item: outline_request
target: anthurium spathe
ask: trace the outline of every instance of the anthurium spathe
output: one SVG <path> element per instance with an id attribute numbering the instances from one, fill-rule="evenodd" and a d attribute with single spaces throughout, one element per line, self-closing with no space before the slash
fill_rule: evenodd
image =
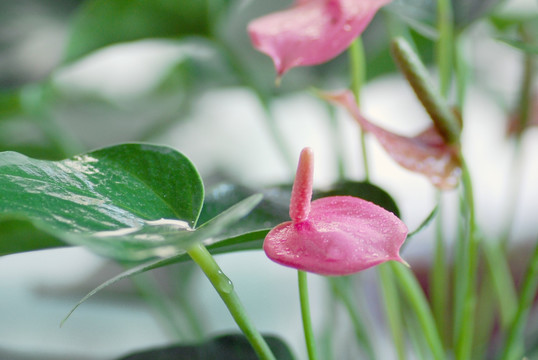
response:
<path id="1" fill-rule="evenodd" d="M 254 47 L 272 58 L 279 77 L 292 67 L 314 65 L 323 63 L 335 57 L 345 50 L 350 44 L 367 26 L 379 8 L 392 0 L 296 0 L 295 4 L 289 9 L 264 16 L 253 21 L 248 26 L 248 31 Z"/>
<path id="2" fill-rule="evenodd" d="M 391 157 L 404 168 L 424 175 L 437 187 L 441 189 L 452 189 L 458 185 L 461 172 L 461 162 L 457 145 L 448 145 L 434 125 L 429 127 L 415 136 L 411 137 L 397 135 L 370 122 L 362 115 L 351 91 L 346 90 L 340 92 L 320 94 L 323 98 L 336 104 L 344 106 L 358 123 L 364 131 L 373 134 Z"/>
<path id="3" fill-rule="evenodd" d="M 399 254 L 399 250 L 407 235 L 407 228 L 403 222 L 390 212 L 366 200 L 349 196 L 335 196 L 322 198 L 311 202 L 313 177 L 313 151 L 306 147 L 301 153 L 291 197 L 290 206 L 291 221 L 280 224 L 269 232 L 264 241 L 264 250 L 269 258 L 278 263 L 304 271 L 325 275 L 348 275 L 390 260 L 394 260 L 404 263 Z"/>

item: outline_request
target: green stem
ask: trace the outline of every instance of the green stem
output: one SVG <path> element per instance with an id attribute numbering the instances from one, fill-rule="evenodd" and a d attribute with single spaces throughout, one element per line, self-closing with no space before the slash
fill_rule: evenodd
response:
<path id="1" fill-rule="evenodd" d="M 378 272 L 381 283 L 381 287 L 383 295 L 384 304 L 388 322 L 391 332 L 397 355 L 399 360 L 403 360 L 406 359 L 404 336 L 402 318 L 401 306 L 397 292 L 392 271 L 388 266 L 388 264 L 383 264 L 378 267 Z"/>
<path id="2" fill-rule="evenodd" d="M 310 313 L 310 309 L 309 300 L 307 278 L 307 273 L 299 270 L 298 273 L 298 285 L 302 319 L 305 339 L 308 355 L 309 360 L 317 360 L 318 358 L 315 339 L 313 331 Z"/>
<path id="3" fill-rule="evenodd" d="M 139 275 L 131 277 L 131 280 L 141 295 L 155 310 L 160 316 L 160 318 L 168 331 L 178 340 L 185 340 L 186 336 L 185 331 L 179 325 L 181 322 L 177 315 L 175 309 L 172 305 L 169 300 L 147 275 L 148 274 L 139 274 Z"/>
<path id="4" fill-rule="evenodd" d="M 270 97 L 265 93 L 247 70 L 247 68 L 236 54 L 227 46 L 221 46 L 219 49 L 226 58 L 235 74 L 237 74 L 241 83 L 251 88 L 256 95 L 266 114 L 264 120 L 271 139 L 285 164 L 289 170 L 291 178 L 295 174 L 296 168 L 296 162 L 283 137 L 281 132 L 276 123 L 271 111 L 268 98 Z"/>
<path id="5" fill-rule="evenodd" d="M 233 284 L 230 280 L 223 272 L 203 244 L 199 243 L 190 248 L 187 252 L 192 259 L 197 263 L 218 293 L 224 302 L 233 318 L 252 346 L 260 359 L 267 360 L 276 360 L 271 350 L 263 338 L 254 327 L 234 289 Z"/>
<path id="6" fill-rule="evenodd" d="M 406 266 L 391 261 L 389 263 L 395 276 L 397 277 L 399 286 L 417 316 L 420 326 L 432 353 L 433 359 L 438 360 L 444 360 L 446 359 L 441 339 L 437 330 L 433 316 L 427 300 L 416 278 Z"/>
<path id="7" fill-rule="evenodd" d="M 528 315 L 533 303 L 538 287 L 538 240 L 530 260 L 521 289 L 516 314 L 512 321 L 506 340 L 503 351 L 502 360 L 509 360 L 522 359 L 524 350 L 522 342 L 524 329 L 528 319 Z"/>
<path id="8" fill-rule="evenodd" d="M 329 115 L 333 138 L 333 147 L 335 150 L 335 154 L 337 166 L 338 174 L 338 180 L 342 182 L 345 180 L 345 174 L 344 151 L 342 141 L 340 141 L 339 134 L 339 126 L 334 106 L 327 105 Z"/>
<path id="9" fill-rule="evenodd" d="M 454 318 L 455 342 L 455 355 L 458 360 L 470 359 L 472 350 L 474 327 L 475 323 L 474 319 L 476 303 L 476 289 L 475 289 L 478 248 L 478 240 L 475 233 L 476 229 L 474 199 L 471 180 L 469 171 L 464 161 L 462 159 L 462 176 L 464 199 L 468 213 L 466 236 L 461 238 L 460 245 L 459 258 L 457 262 L 461 268 L 461 276 L 456 276 L 456 296 Z M 465 237 L 466 244 L 463 242 Z"/>
<path id="10" fill-rule="evenodd" d="M 440 89 L 441 95 L 446 98 L 450 89 L 453 64 L 453 43 L 454 38 L 453 33 L 453 20 L 452 9 L 450 0 L 437 0 L 437 23 L 439 36 L 437 41 L 436 56 L 439 73 Z"/>
<path id="11" fill-rule="evenodd" d="M 519 112 L 519 127 L 518 136 L 519 138 L 525 129 L 530 118 L 531 113 L 530 112 L 531 108 L 534 68 L 534 63 L 535 55 L 528 53 L 524 54 L 523 73 L 520 91 L 518 108 Z M 523 40 L 529 40 L 529 37 L 525 31 L 525 28 L 521 24 L 519 32 Z"/>
<path id="12" fill-rule="evenodd" d="M 329 279 L 331 284 L 333 293 L 337 296 L 344 306 L 351 320 L 357 342 L 361 348 L 365 351 L 367 358 L 372 360 L 376 359 L 375 353 L 370 339 L 368 335 L 367 326 L 359 313 L 350 293 L 352 285 L 349 281 L 350 277 L 333 277 Z"/>
<path id="13" fill-rule="evenodd" d="M 447 306 L 448 300 L 447 295 L 449 292 L 447 287 L 448 281 L 448 277 L 446 259 L 446 254 L 443 233 L 441 210 L 441 194 L 438 193 L 439 213 L 436 220 L 435 252 L 430 282 L 430 286 L 432 293 L 432 309 L 438 330 L 446 346 L 447 342 L 448 334 L 447 328 L 448 324 L 447 319 Z"/>
<path id="14" fill-rule="evenodd" d="M 417 97 L 431 118 L 440 134 L 448 144 L 458 144 L 461 131 L 461 126 L 460 122 L 444 98 L 438 92 L 433 85 L 428 72 L 418 55 L 408 42 L 403 37 L 397 37 L 392 41 L 391 48 L 394 59 L 402 72 L 413 89 Z"/>
<path id="15" fill-rule="evenodd" d="M 357 37 L 351 44 L 349 48 L 351 79 L 351 88 L 358 106 L 360 107 L 360 93 L 366 77 L 366 62 L 363 44 L 361 38 Z M 365 175 L 365 181 L 369 182 L 370 177 L 368 157 L 366 145 L 365 132 L 361 130 L 360 136 L 361 150 Z"/>

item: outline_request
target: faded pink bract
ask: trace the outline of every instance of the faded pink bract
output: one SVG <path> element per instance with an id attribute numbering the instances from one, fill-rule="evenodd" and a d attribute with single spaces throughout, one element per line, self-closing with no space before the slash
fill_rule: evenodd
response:
<path id="1" fill-rule="evenodd" d="M 304 271 L 325 275 L 349 275 L 387 261 L 393 260 L 405 263 L 399 255 L 399 250 L 407 235 L 407 228 L 401 220 L 390 212 L 366 200 L 349 196 L 337 196 L 322 198 L 310 203 L 312 179 L 313 158 L 312 151 L 307 148 L 302 151 L 292 194 L 290 206 L 291 221 L 280 224 L 269 232 L 264 241 L 264 250 L 268 257 L 277 263 Z M 298 218 L 293 214 L 299 214 Z"/>
<path id="2" fill-rule="evenodd" d="M 292 7 L 286 10 L 270 14 L 252 21 L 248 26 L 248 32 L 254 47 L 272 58 L 278 75 L 281 76 L 292 67 L 314 65 L 323 63 L 335 57 L 345 50 L 356 37 L 364 30 L 380 7 L 390 2 L 392 0 L 298 0 Z"/>
<path id="3" fill-rule="evenodd" d="M 328 93 L 322 93 L 321 96 L 326 100 L 345 107 L 364 131 L 372 133 L 391 157 L 404 168 L 425 175 L 437 187 L 444 190 L 452 189 L 458 186 L 461 173 L 461 165 L 457 149 L 450 145 L 446 144 L 443 138 L 433 125 L 413 137 L 408 137 L 395 134 L 372 123 L 362 116 L 353 95 L 348 89 L 342 92 Z"/>

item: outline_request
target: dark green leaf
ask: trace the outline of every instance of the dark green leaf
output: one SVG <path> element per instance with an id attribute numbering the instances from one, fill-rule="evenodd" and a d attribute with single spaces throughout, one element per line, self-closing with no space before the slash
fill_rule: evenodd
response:
<path id="1" fill-rule="evenodd" d="M 65 62 L 71 62 L 97 49 L 113 44 L 148 38 L 176 38 L 187 35 L 208 35 L 209 27 L 207 1 L 178 0 L 93 0 L 85 3 L 75 19 L 69 40 L 65 56 Z"/>
<path id="2" fill-rule="evenodd" d="M 193 231 L 193 239 L 204 242 L 208 247 L 212 254 L 234 251 L 244 250 L 259 249 L 265 236 L 268 231 L 259 231 L 224 240 L 216 241 L 214 239 L 229 226 L 250 212 L 260 201 L 262 196 L 258 194 L 243 200 L 221 213 L 211 220 L 205 223 L 199 228 Z M 120 280 L 158 268 L 176 263 L 190 260 L 190 257 L 181 249 L 177 249 L 178 255 L 170 256 L 163 259 L 154 260 L 134 267 L 108 280 L 100 285 L 89 293 L 76 304 L 62 321 L 62 325 L 76 309 L 85 301 L 98 292 L 106 287 L 115 283 Z"/>
<path id="3" fill-rule="evenodd" d="M 452 4 L 454 13 L 454 19 L 455 23 L 458 28 L 462 28 L 467 26 L 476 21 L 486 16 L 490 10 L 494 8 L 501 0 L 453 0 Z"/>
<path id="4" fill-rule="evenodd" d="M 376 204 L 393 213 L 399 217 L 400 213 L 396 203 L 387 192 L 379 187 L 368 182 L 364 182 L 345 181 L 336 184 L 328 190 L 314 193 L 314 198 L 318 198 L 330 196 L 344 195 L 355 196 L 367 200 Z"/>
<path id="5" fill-rule="evenodd" d="M 207 360 L 257 360 L 258 358 L 248 341 L 243 335 L 235 334 L 225 335 L 214 338 L 204 343 L 192 345 L 180 345 L 142 351 L 120 358 L 119 360 Z M 273 352 L 276 358 L 280 360 L 290 360 L 294 359 L 293 355 L 286 344 L 280 339 L 274 336 L 265 335 L 264 338 Z"/>
<path id="6" fill-rule="evenodd" d="M 200 213 L 199 223 L 204 223 L 240 200 L 257 193 L 262 193 L 264 197 L 260 204 L 240 222 L 227 229 L 227 231 L 221 234 L 220 239 L 228 238 L 258 230 L 271 228 L 289 219 L 288 211 L 291 187 L 273 188 L 262 190 L 252 189 L 242 186 L 229 183 L 220 183 L 207 192 L 201 214 Z"/>
<path id="7" fill-rule="evenodd" d="M 181 154 L 170 148 L 141 144 L 125 144 L 99 150 L 58 162 L 35 160 L 17 153 L 5 152 L 0 154 L 0 212 L 1 216 L 13 216 L 30 221 L 35 227 L 70 244 L 85 245 L 104 255 L 127 260 L 140 260 L 162 253 L 164 249 L 173 252 L 183 248 L 192 241 L 196 241 L 193 230 L 201 208 L 203 199 L 203 186 L 198 173 L 190 161 Z M 12 244 L 11 248 L 18 248 Z"/>
<path id="8" fill-rule="evenodd" d="M 64 246 L 67 245 L 55 237 L 47 233 L 36 228 L 30 221 L 18 219 L 2 218 L 0 220 L 0 256 L 15 253 Z"/>

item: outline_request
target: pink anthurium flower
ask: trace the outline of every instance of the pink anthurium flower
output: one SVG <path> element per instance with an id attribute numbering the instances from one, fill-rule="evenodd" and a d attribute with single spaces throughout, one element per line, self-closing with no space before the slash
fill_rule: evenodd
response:
<path id="1" fill-rule="evenodd" d="M 399 254 L 399 250 L 407 235 L 407 228 L 403 222 L 390 212 L 368 201 L 350 196 L 335 196 L 322 198 L 311 202 L 313 177 L 313 151 L 306 147 L 301 153 L 295 181 L 293 186 L 289 212 L 291 221 L 280 224 L 270 231 L 264 241 L 264 250 L 268 257 L 277 263 L 304 271 L 325 275 L 348 275 L 390 260 L 395 260 L 406 264 Z"/>
<path id="2" fill-rule="evenodd" d="M 323 63 L 335 57 L 345 50 L 350 44 L 367 26 L 379 8 L 392 0 L 296 0 L 295 4 L 287 10 L 276 12 L 254 20 L 248 26 L 248 31 L 254 47 L 272 58 L 279 78 L 292 67 L 314 65 Z"/>
<path id="3" fill-rule="evenodd" d="M 413 137 L 408 137 L 395 134 L 372 123 L 362 116 L 351 91 L 346 90 L 338 93 L 321 93 L 322 97 L 334 103 L 344 106 L 358 123 L 364 131 L 369 132 L 374 135 L 390 156 L 403 167 L 414 172 L 420 173 L 428 177 L 432 184 L 441 189 L 453 189 L 458 185 L 461 172 L 461 163 L 457 147 L 446 143 L 434 125 L 430 127 Z"/>

